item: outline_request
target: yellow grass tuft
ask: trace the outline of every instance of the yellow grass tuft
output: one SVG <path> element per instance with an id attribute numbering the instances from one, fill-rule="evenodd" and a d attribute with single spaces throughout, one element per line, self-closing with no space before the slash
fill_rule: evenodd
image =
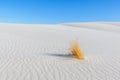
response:
<path id="1" fill-rule="evenodd" d="M 84 55 L 79 46 L 78 42 L 75 42 L 72 49 L 72 54 L 76 57 L 81 60 L 84 60 Z"/>

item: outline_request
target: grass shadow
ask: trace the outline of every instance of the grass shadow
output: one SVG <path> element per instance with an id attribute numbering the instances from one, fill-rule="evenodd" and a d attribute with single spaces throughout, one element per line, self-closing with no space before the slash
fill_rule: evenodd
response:
<path id="1" fill-rule="evenodd" d="M 46 55 L 57 57 L 68 58 L 73 58 L 73 55 L 71 54 L 62 54 L 58 53 L 60 54 L 56 53 L 50 53 Z"/>

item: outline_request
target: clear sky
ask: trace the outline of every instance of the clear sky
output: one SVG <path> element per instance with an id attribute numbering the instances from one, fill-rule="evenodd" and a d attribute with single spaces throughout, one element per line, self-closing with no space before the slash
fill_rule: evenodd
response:
<path id="1" fill-rule="evenodd" d="M 61 23 L 78 22 L 119 22 L 120 20 L 120 0 L 0 0 L 0 23 L 17 23 L 34 24 L 54 24 Z"/>

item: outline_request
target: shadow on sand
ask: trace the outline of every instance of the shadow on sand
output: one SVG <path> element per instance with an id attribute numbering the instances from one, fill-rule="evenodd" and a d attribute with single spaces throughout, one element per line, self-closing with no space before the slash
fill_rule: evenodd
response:
<path id="1" fill-rule="evenodd" d="M 46 55 L 57 57 L 68 58 L 73 58 L 73 55 L 71 54 L 62 54 L 58 53 L 60 54 L 56 53 L 50 53 Z"/>

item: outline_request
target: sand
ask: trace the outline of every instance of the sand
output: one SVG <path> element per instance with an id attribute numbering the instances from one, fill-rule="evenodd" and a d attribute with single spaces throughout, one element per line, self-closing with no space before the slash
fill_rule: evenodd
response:
<path id="1" fill-rule="evenodd" d="M 119 80 L 120 78 L 120 23 L 106 22 L 95 22 L 93 23 L 73 23 L 57 24 L 53 25 L 45 24 L 0 24 L 0 80 Z M 81 48 L 84 53 L 85 57 L 85 60 L 79 60 L 69 54 L 71 54 L 71 47 L 75 40 L 78 40 Z"/>

